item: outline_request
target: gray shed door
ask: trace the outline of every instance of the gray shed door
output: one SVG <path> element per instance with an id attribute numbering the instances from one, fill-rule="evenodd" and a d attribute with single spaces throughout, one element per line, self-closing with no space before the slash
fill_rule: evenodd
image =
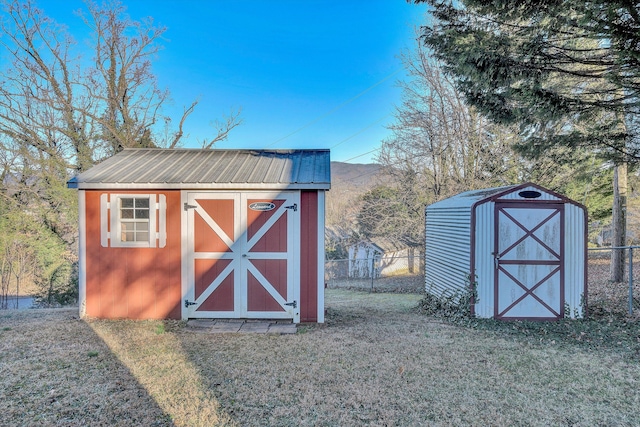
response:
<path id="1" fill-rule="evenodd" d="M 495 250 L 494 317 L 498 319 L 557 319 L 564 317 L 564 236 L 562 224 L 564 224 L 564 205 L 555 203 L 495 202 Z"/>

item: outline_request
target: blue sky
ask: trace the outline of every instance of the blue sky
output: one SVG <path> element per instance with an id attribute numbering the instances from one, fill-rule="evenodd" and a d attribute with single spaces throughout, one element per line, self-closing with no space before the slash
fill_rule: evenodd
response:
<path id="1" fill-rule="evenodd" d="M 182 0 L 123 0 L 133 20 L 151 16 L 157 23 L 167 27 L 163 49 L 153 64 L 161 87 L 169 88 L 173 101 L 164 111 L 177 121 L 183 108 L 198 98 L 200 103 L 184 125 L 188 136 L 183 146 L 197 148 L 201 141 L 215 134 L 210 122 L 241 106 L 244 124 L 232 131 L 228 140 L 218 144 L 217 148 L 331 148 L 332 160 L 359 163 L 373 162 L 381 141 L 390 134 L 385 126 L 392 123 L 394 107 L 400 102 L 400 90 L 396 86 L 397 81 L 404 78 L 404 70 L 396 55 L 414 46 L 415 28 L 424 22 L 425 7 L 410 4 L 403 0 L 254 1 Z M 40 0 L 36 3 L 58 22 L 66 24 L 79 43 L 85 42 L 89 37 L 83 24 L 73 12 L 84 7 L 81 0 Z"/>

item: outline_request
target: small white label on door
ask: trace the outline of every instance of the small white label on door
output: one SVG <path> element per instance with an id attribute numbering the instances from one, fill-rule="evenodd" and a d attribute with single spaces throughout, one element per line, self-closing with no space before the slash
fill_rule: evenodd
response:
<path id="1" fill-rule="evenodd" d="M 266 202 L 254 202 L 249 205 L 249 209 L 256 211 L 270 211 L 274 209 L 275 209 L 276 205 L 274 203 Z"/>

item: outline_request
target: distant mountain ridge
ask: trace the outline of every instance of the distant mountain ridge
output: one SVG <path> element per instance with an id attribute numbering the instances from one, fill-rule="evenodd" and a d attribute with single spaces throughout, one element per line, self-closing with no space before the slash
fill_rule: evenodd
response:
<path id="1" fill-rule="evenodd" d="M 352 186 L 358 187 L 363 186 L 369 188 L 373 185 L 373 178 L 382 171 L 382 166 L 378 164 L 355 164 L 339 162 L 331 162 L 331 174 L 332 184 L 340 185 L 343 183 L 348 183 Z"/>
<path id="2" fill-rule="evenodd" d="M 383 170 L 382 166 L 378 164 L 354 164 L 339 162 L 331 162 L 331 187 L 326 196 L 326 230 L 328 240 L 339 241 L 352 235 L 357 230 L 357 215 L 360 209 L 362 196 L 380 182 L 379 176 Z"/>

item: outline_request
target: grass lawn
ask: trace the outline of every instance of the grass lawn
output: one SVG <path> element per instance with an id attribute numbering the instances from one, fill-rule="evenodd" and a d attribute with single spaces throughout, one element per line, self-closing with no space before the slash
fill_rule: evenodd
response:
<path id="1" fill-rule="evenodd" d="M 296 335 L 206 334 L 190 331 L 180 322 L 79 320 L 74 309 L 0 311 L 0 425 L 15 426 L 53 425 L 68 426 L 218 426 L 415 426 L 424 425 L 629 426 L 640 425 L 640 342 L 640 325 L 632 321 L 566 321 L 550 324 L 497 323 L 490 321 L 447 322 L 421 314 L 415 310 L 421 295 L 370 293 L 329 288 L 326 295 L 327 323 L 323 326 L 300 326 Z"/>

